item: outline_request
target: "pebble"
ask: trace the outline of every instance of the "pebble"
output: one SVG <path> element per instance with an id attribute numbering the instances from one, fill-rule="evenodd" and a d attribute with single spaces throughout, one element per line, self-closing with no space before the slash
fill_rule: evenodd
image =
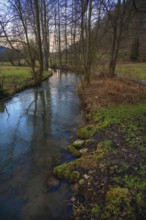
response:
<path id="1" fill-rule="evenodd" d="M 81 154 L 83 154 L 87 152 L 88 150 L 88 148 L 82 148 L 80 151 Z"/>
<path id="2" fill-rule="evenodd" d="M 76 199 L 73 195 L 71 198 L 71 202 L 75 202 L 76 200 Z"/>
<path id="3" fill-rule="evenodd" d="M 91 177 L 89 175 L 85 174 L 83 176 L 85 180 L 87 180 Z"/>

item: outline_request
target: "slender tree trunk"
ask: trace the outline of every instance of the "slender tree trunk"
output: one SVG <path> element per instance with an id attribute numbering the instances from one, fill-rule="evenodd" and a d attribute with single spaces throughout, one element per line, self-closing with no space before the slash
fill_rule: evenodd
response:
<path id="1" fill-rule="evenodd" d="M 38 0 L 34 0 L 35 16 L 36 16 L 35 20 L 36 18 L 36 26 L 37 36 L 36 36 L 39 55 L 39 74 L 37 80 L 39 83 L 42 79 L 43 75 L 43 57 L 42 46 L 41 33 L 40 20 L 39 5 Z"/>
<path id="2" fill-rule="evenodd" d="M 59 65 L 61 69 L 62 67 L 62 60 L 61 45 L 61 25 L 60 21 L 61 23 L 60 14 L 60 0 L 58 0 L 58 46 L 59 60 Z"/>
<path id="3" fill-rule="evenodd" d="M 43 48 L 44 64 L 44 70 L 48 71 L 48 66 L 49 50 L 49 46 L 48 35 L 49 29 L 48 31 L 47 15 L 47 11 L 46 0 L 42 0 L 42 26 L 43 42 Z"/>
<path id="4" fill-rule="evenodd" d="M 87 23 L 87 33 L 86 42 L 87 40 L 86 46 L 87 44 L 86 48 L 87 46 L 86 56 L 85 71 L 85 82 L 88 84 L 90 84 L 91 70 L 91 24 L 92 8 L 92 0 L 89 0 L 88 10 Z"/>

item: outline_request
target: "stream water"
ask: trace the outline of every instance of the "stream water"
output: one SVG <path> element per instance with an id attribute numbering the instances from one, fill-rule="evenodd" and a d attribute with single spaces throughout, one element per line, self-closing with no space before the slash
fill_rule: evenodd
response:
<path id="1" fill-rule="evenodd" d="M 60 181 L 54 186 L 47 186 L 48 179 L 51 178 L 53 167 L 61 163 L 72 159 L 71 155 L 67 152 L 66 147 L 76 138 L 77 128 L 81 126 L 85 120 L 82 112 L 80 100 L 76 91 L 76 87 L 79 81 L 77 75 L 70 73 L 63 73 L 55 72 L 51 78 L 44 82 L 38 87 L 26 90 L 18 94 L 11 99 L 0 103 L 0 188 L 0 220 L 54 220 L 69 219 L 69 215 L 71 211 L 71 206 L 69 206 L 69 202 L 71 194 L 70 186 L 65 181 Z"/>

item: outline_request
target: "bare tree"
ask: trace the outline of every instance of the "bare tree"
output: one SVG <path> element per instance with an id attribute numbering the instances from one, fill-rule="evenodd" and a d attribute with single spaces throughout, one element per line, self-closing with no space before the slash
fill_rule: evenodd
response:
<path id="1" fill-rule="evenodd" d="M 41 0 L 41 10 L 40 14 L 41 18 L 42 36 L 42 44 L 43 50 L 44 66 L 44 70 L 47 71 L 48 71 L 49 63 L 48 65 L 49 51 L 49 16 L 48 11 L 49 5 L 49 1 L 45 0 Z"/>
<path id="2" fill-rule="evenodd" d="M 146 13 L 146 2 L 144 0 L 142 1 L 131 0 L 133 1 L 133 4 L 135 11 L 142 13 Z"/>
<path id="3" fill-rule="evenodd" d="M 111 45 L 110 58 L 108 71 L 108 75 L 109 77 L 113 77 L 115 74 L 115 70 L 119 52 L 120 46 L 123 36 L 123 35 L 130 20 L 130 18 L 132 14 L 132 8 L 131 1 L 127 0 L 117 0 L 117 3 L 114 2 L 116 1 L 108 1 L 104 4 L 106 8 L 107 16 L 107 18 L 109 22 L 109 28 L 112 32 L 111 39 Z"/>
<path id="4" fill-rule="evenodd" d="M 22 54 L 25 59 L 24 53 L 23 55 L 22 53 L 24 46 L 27 47 L 28 51 L 28 58 L 26 58 L 27 63 L 30 65 L 32 71 L 32 75 L 35 82 L 35 83 L 39 83 L 42 79 L 43 75 L 43 62 L 42 41 L 41 27 L 40 18 L 40 0 L 29 0 L 31 1 L 25 0 L 7 0 L 8 4 L 6 10 L 6 14 L 4 14 L 2 20 L 0 21 L 0 25 L 3 31 L 6 40 L 13 49 Z M 35 67 L 35 61 L 33 49 L 32 50 L 31 44 L 32 40 L 36 42 L 38 54 L 39 68 L 39 72 Z"/>

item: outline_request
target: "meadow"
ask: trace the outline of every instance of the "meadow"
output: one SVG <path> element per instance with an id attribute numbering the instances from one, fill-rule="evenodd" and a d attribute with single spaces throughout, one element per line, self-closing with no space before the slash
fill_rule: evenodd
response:
<path id="1" fill-rule="evenodd" d="M 10 95 L 14 94 L 17 92 L 29 87 L 34 86 L 34 81 L 31 74 L 31 69 L 30 67 L 14 66 L 13 66 L 8 63 L 1 63 L 0 66 L 0 85 L 2 90 L 3 90 L 5 94 Z M 51 75 L 51 72 L 49 71 L 45 71 L 44 74 L 43 79 L 45 79 Z"/>

